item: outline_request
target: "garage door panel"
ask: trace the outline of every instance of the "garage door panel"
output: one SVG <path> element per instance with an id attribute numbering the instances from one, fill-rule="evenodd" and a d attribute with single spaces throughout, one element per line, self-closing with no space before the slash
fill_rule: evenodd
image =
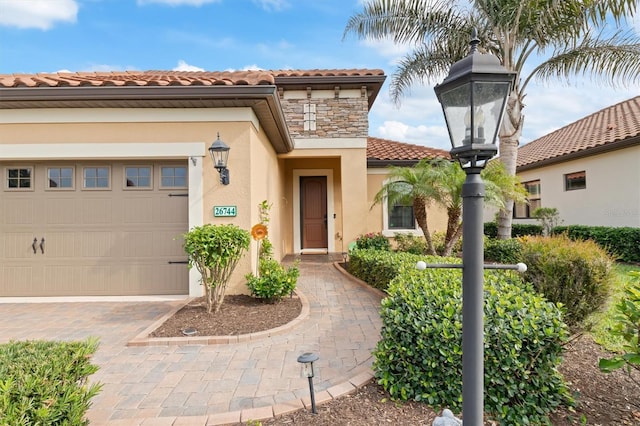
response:
<path id="1" fill-rule="evenodd" d="M 145 294 L 188 294 L 188 265 L 168 263 L 187 260 L 182 248 L 182 235 L 188 231 L 188 197 L 168 197 L 169 191 L 156 188 L 145 190 L 131 190 L 122 188 L 122 164 L 114 163 L 110 165 L 111 179 L 109 188 L 86 190 L 82 189 L 82 170 L 88 163 L 67 163 L 75 168 L 77 177 L 73 190 L 50 190 L 43 188 L 47 164 L 35 164 L 35 187 L 33 191 L 12 192 L 0 190 L 0 296 L 140 295 Z M 34 238 L 37 238 L 35 255 L 31 246 Z M 43 254 L 40 248 L 41 238 L 45 238 Z M 186 161 L 179 164 L 186 166 Z"/>

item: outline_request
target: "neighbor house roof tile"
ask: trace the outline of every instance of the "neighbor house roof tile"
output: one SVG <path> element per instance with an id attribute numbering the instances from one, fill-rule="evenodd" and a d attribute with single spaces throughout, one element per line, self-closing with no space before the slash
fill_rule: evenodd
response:
<path id="1" fill-rule="evenodd" d="M 449 151 L 417 145 L 393 141 L 375 137 L 369 137 L 367 145 L 367 160 L 390 161 L 418 161 L 425 158 L 439 158 L 450 159 Z"/>
<path id="2" fill-rule="evenodd" d="M 612 145 L 635 137 L 640 138 L 640 96 L 624 101 L 601 110 L 529 143 L 520 147 L 518 151 L 517 167 L 533 168 L 539 163 L 545 164 L 551 161 L 559 161 L 570 155 L 588 154 L 588 150 L 603 149 L 608 145 Z"/>
<path id="3" fill-rule="evenodd" d="M 327 69 L 317 70 L 271 70 L 194 72 L 188 71 L 125 71 L 103 72 L 70 72 L 27 74 L 8 74 L 0 75 L 0 87 L 43 87 L 108 86 L 190 86 L 203 85 L 207 86 L 216 85 L 274 85 L 276 77 L 299 77 L 384 76 L 384 71 L 373 69 Z"/>

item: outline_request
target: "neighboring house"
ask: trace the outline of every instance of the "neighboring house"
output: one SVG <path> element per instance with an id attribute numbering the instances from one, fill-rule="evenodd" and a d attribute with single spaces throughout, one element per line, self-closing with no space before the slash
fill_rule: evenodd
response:
<path id="1" fill-rule="evenodd" d="M 0 239 L 0 296 L 68 296 L 91 295 L 202 294 L 197 270 L 188 271 L 180 237 L 191 228 L 206 223 L 232 223 L 248 230 L 259 221 L 259 203 L 264 200 L 271 204 L 269 234 L 277 259 L 292 253 L 343 252 L 359 234 L 383 230 L 383 208 L 371 210 L 371 195 L 382 176 L 367 173 L 393 159 L 415 161 L 421 154 L 405 154 L 406 146 L 386 141 L 383 145 L 398 152 L 378 157 L 382 149 L 374 140 L 372 155 L 367 153 L 368 113 L 386 77 L 382 70 L 344 70 L 209 72 L 173 72 L 169 71 L 0 75 Z M 207 150 L 218 135 L 229 147 L 230 184 L 222 185 Z M 230 285 L 229 293 L 247 292 L 243 277 L 255 265 L 256 247 L 254 243 L 239 265 Z"/>
<path id="2" fill-rule="evenodd" d="M 563 225 L 620 226 L 640 227 L 640 97 L 636 97 L 599 111 L 521 147 L 518 151 L 517 174 L 530 193 L 528 205 L 517 205 L 514 209 L 514 223 L 533 223 L 532 214 L 537 207 L 557 208 Z"/>
<path id="3" fill-rule="evenodd" d="M 423 159 L 450 159 L 449 152 L 443 150 L 392 141 L 369 136 L 367 150 L 367 173 L 368 189 L 367 198 L 368 206 L 373 206 L 370 213 L 368 219 L 367 228 L 373 230 L 380 230 L 386 237 L 393 237 L 396 233 L 423 236 L 422 232 L 416 223 L 412 205 L 387 205 L 386 202 L 373 207 L 374 197 L 388 178 L 388 166 L 410 167 Z M 446 231 L 447 221 L 446 210 L 441 207 L 431 206 L 428 210 L 427 221 L 431 231 Z"/>

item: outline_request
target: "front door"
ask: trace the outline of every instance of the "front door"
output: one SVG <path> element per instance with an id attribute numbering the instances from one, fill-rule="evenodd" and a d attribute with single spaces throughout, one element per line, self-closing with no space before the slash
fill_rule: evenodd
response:
<path id="1" fill-rule="evenodd" d="M 302 249 L 328 249 L 327 228 L 327 180 L 326 176 L 302 176 L 300 179 L 300 189 L 302 241 Z"/>

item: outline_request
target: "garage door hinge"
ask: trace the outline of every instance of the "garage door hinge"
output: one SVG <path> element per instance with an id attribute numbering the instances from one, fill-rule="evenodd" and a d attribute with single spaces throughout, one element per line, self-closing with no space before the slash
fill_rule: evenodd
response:
<path id="1" fill-rule="evenodd" d="M 188 261 L 168 261 L 168 264 L 188 264 Z"/>
<path id="2" fill-rule="evenodd" d="M 175 194 L 169 193 L 168 196 L 171 197 L 188 197 L 188 193 L 181 193 Z"/>

